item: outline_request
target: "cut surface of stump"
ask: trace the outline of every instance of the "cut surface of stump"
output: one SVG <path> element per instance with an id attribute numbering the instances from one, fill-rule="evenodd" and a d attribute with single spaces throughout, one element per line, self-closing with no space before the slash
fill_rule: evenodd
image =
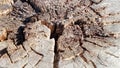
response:
<path id="1" fill-rule="evenodd" d="M 120 4 L 120 0 L 0 0 L 0 68 L 120 68 L 120 27 L 120 7 L 119 9 Z M 6 30 L 3 29 L 5 28 Z"/>

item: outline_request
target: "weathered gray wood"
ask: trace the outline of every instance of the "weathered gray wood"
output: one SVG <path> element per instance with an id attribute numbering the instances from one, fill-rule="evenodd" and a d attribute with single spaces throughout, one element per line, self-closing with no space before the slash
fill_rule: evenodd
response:
<path id="1" fill-rule="evenodd" d="M 4 28 L 6 28 L 7 35 L 5 39 L 1 40 L 0 38 L 0 68 L 2 67 L 13 68 L 120 68 L 120 35 L 119 37 L 120 31 L 119 27 L 120 17 L 120 7 L 119 9 L 120 3 L 119 5 L 120 0 L 15 0 L 15 5 L 12 1 L 12 3 L 14 7 L 11 6 L 11 1 L 13 0 L 0 0 L 0 10 L 0 15 L 2 14 L 4 15 L 0 17 L 0 30 Z M 3 11 L 11 9 L 12 8 L 14 8 L 10 16 L 3 13 Z M 1 31 L 0 36 L 3 35 L 3 31 Z M 37 13 L 36 9 L 40 10 Z M 10 5 L 7 8 L 6 5 Z M 1 8 L 4 9 L 6 10 L 1 10 Z M 21 18 L 21 20 L 18 19 Z"/>

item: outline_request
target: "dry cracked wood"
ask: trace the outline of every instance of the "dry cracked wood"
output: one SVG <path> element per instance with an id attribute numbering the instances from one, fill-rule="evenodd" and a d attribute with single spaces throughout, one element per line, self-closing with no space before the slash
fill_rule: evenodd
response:
<path id="1" fill-rule="evenodd" d="M 1 59 L 0 57 L 1 62 L 0 63 L 0 67 L 17 68 L 15 67 L 22 68 L 22 67 L 27 68 L 35 67 L 37 68 L 42 67 L 40 68 L 44 67 L 48 68 L 49 65 L 49 68 L 53 68 L 54 52 L 54 39 L 49 39 L 50 37 L 50 29 L 49 29 L 44 25 L 41 24 L 41 21 L 37 21 L 39 22 L 36 22 L 32 24 L 27 24 L 27 25 L 24 32 L 25 32 L 26 36 L 25 34 L 26 41 L 22 44 L 18 45 L 16 45 L 11 41 L 13 40 L 8 39 L 6 43 L 6 44 L 3 45 L 7 46 L 6 48 L 1 51 L 5 53 L 3 54 L 1 54 Z M 5 60 L 9 60 L 8 59 L 10 60 L 6 62 Z M 45 65 L 48 64 L 47 66 Z M 1 43 L 3 44 L 3 42 Z"/>
<path id="2" fill-rule="evenodd" d="M 119 56 L 120 58 L 119 53 L 119 45 L 120 45 L 118 41 L 120 40 L 119 35 L 119 16 L 118 18 L 119 14 L 119 9 L 118 7 L 120 4 L 118 4 L 119 0 L 102 0 L 98 3 L 99 2 L 95 3 L 95 1 L 100 1 L 98 0 L 90 0 L 94 2 L 90 7 L 91 11 L 92 9 L 94 14 L 95 12 L 95 17 L 96 15 L 96 14 L 101 17 L 97 17 L 96 20 L 98 22 L 104 23 L 103 24 L 103 28 L 106 32 L 107 34 L 111 36 L 112 37 L 101 37 L 85 38 L 85 39 L 82 46 L 84 49 L 82 54 L 79 54 L 81 55 L 77 57 L 68 61 L 62 60 L 59 61 L 58 68 L 118 68 L 120 67 L 119 62 L 120 61 Z M 92 12 L 90 11 L 89 11 L 91 15 Z M 114 8 L 113 6 L 114 4 Z M 92 18 L 94 18 L 93 16 Z"/>
<path id="3" fill-rule="evenodd" d="M 15 9 L 12 12 L 11 17 L 6 16 L 2 18 L 0 18 L 0 29 L 5 28 L 9 29 L 11 32 L 8 33 L 7 39 L 1 42 L 0 43 L 0 67 L 15 68 L 120 68 L 120 42 L 119 31 L 120 33 L 119 24 L 120 13 L 119 15 L 120 9 L 119 10 L 120 3 L 119 5 L 120 0 L 14 0 L 15 4 L 13 8 Z M 34 17 L 34 13 L 35 15 L 35 22 L 34 20 L 31 22 L 30 18 Z M 22 18 L 22 23 L 21 21 L 17 18 Z M 50 36 L 56 40 L 50 39 Z M 41 23 L 41 21 L 45 21 L 45 23 Z M 50 34 L 52 32 L 53 36 Z M 55 25 L 50 25 L 50 24 L 54 24 Z M 37 8 L 38 10 L 35 9 Z M 56 42 L 57 44 L 54 43 Z M 66 59 L 68 60 L 63 60 Z"/>
<path id="4" fill-rule="evenodd" d="M 74 25 L 72 26 L 67 26 L 64 30 L 62 34 L 58 40 L 57 42 L 58 50 L 59 53 L 61 58 L 64 60 L 69 60 L 73 58 L 81 53 L 82 53 L 83 50 L 81 46 L 83 40 L 83 36 L 81 28 L 80 29 L 79 25 Z"/>

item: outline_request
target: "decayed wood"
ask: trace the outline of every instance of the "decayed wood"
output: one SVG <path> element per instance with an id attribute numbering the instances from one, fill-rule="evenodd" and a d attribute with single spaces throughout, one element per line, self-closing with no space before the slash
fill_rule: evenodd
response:
<path id="1" fill-rule="evenodd" d="M 120 53 L 120 47 L 119 49 L 120 41 L 120 36 L 119 38 L 120 31 L 119 26 L 120 16 L 119 12 L 120 12 L 119 6 L 120 6 L 119 2 L 120 0 L 66 0 L 14 0 L 15 2 L 14 9 L 9 18 L 8 16 L 0 17 L 0 31 L 1 29 L 0 37 L 0 67 L 15 68 L 69 68 L 120 68 L 120 59 L 119 61 Z M 10 0 L 0 0 L 0 2 L 6 1 L 4 3 L 6 6 L 6 2 L 10 2 Z M 11 33 L 7 33 L 10 31 L 7 29 L 10 29 Z M 0 13 L 3 14 L 1 9 Z M 8 10 L 9 8 L 4 7 Z M 3 28 L 8 28 L 6 29 L 2 29 Z M 54 38 L 55 39 L 50 39 L 50 38 Z M 32 20 L 29 19 L 34 19 Z M 17 43 L 20 42 L 19 44 Z"/>
<path id="2" fill-rule="evenodd" d="M 64 29 L 63 33 L 60 37 L 57 42 L 58 50 L 59 53 L 61 58 L 64 60 L 69 60 L 73 58 L 83 52 L 83 50 L 81 46 L 83 40 L 83 36 L 81 28 L 77 25 L 73 25 L 75 26 L 68 26 Z"/>

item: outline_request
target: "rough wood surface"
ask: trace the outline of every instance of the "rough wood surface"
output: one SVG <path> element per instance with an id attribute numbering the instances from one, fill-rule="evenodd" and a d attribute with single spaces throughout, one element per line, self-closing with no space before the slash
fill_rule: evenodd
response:
<path id="1" fill-rule="evenodd" d="M 120 0 L 0 0 L 0 68 L 120 68 L 120 34 L 120 27 L 119 29 L 120 23 L 120 7 L 119 9 L 120 3 L 119 5 Z"/>
<path id="2" fill-rule="evenodd" d="M 6 15 L 12 11 L 12 8 L 13 0 L 0 0 L 0 17 L 2 15 Z"/>

